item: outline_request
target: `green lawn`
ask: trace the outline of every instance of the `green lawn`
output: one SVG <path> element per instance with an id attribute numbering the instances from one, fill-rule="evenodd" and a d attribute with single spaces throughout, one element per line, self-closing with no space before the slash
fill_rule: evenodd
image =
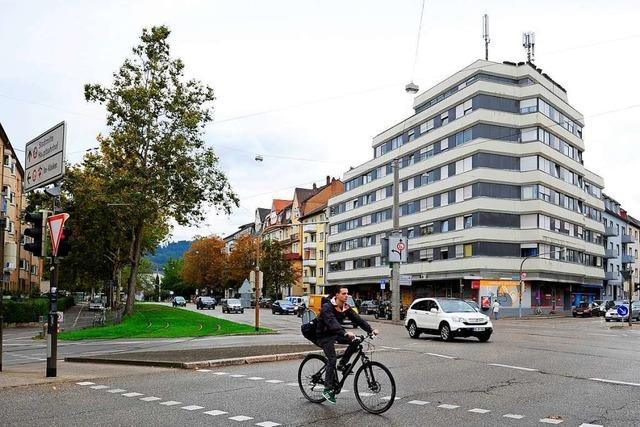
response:
<path id="1" fill-rule="evenodd" d="M 138 338 L 168 338 L 209 336 L 235 334 L 256 334 L 255 327 L 250 325 L 237 323 L 178 308 L 174 308 L 153 304 L 136 304 L 134 312 L 131 316 L 125 317 L 121 324 L 112 326 L 96 327 L 61 333 L 58 337 L 63 340 Z M 265 328 L 261 328 L 259 333 L 272 332 L 272 330 Z"/>

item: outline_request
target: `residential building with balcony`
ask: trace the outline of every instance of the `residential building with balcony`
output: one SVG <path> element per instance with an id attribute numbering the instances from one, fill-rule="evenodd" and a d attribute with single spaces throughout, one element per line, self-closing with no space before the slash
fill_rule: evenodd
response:
<path id="1" fill-rule="evenodd" d="M 632 277 L 632 281 L 633 287 L 632 291 L 634 300 L 640 300 L 640 290 L 635 290 L 636 288 L 640 288 L 640 261 L 638 257 L 638 251 L 640 248 L 640 221 L 628 214 L 630 235 L 632 235 L 636 242 L 629 246 L 628 255 L 633 256 Z"/>
<path id="2" fill-rule="evenodd" d="M 393 160 L 399 159 L 399 221 L 402 234 L 408 239 L 408 262 L 400 266 L 400 274 L 411 277 L 411 285 L 402 289 L 403 301 L 429 296 L 458 296 L 462 285 L 465 298 L 472 298 L 479 302 L 498 298 L 506 314 L 517 312 L 519 298 L 519 274 L 521 263 L 526 274 L 522 303 L 523 313 L 532 312 L 536 306 L 556 310 L 570 310 L 573 301 L 600 296 L 603 278 L 603 179 L 584 167 L 583 115 L 569 104 L 566 90 L 532 63 L 500 63 L 478 60 L 414 98 L 414 114 L 373 138 L 373 159 L 344 173 L 345 192 L 329 200 L 328 284 L 338 283 L 348 285 L 364 299 L 381 296 L 380 282 L 391 277 L 386 255 L 381 253 L 381 240 L 392 231 Z"/>
<path id="3" fill-rule="evenodd" d="M 223 238 L 225 245 L 225 253 L 230 254 L 233 250 L 237 241 L 243 236 L 248 235 L 255 236 L 256 234 L 255 222 L 251 222 L 240 226 L 237 231 Z"/>
<path id="4" fill-rule="evenodd" d="M 24 250 L 23 243 L 30 242 L 31 238 L 23 235 L 23 230 L 27 227 L 22 221 L 22 210 L 27 204 L 26 196 L 23 191 L 24 170 L 20 163 L 13 147 L 0 123 L 0 139 L 1 155 L 3 160 L 2 171 L 0 178 L 0 185 L 3 201 L 0 206 L 3 215 L 6 219 L 6 225 L 3 231 L 4 235 L 2 288 L 5 293 L 28 294 L 34 292 L 39 292 L 43 269 L 43 260 Z"/>
<path id="5" fill-rule="evenodd" d="M 602 220 L 605 227 L 605 273 L 603 297 L 607 299 L 619 299 L 628 298 L 629 292 L 633 292 L 633 283 L 638 281 L 637 276 L 638 263 L 637 259 L 638 253 L 638 229 L 632 219 L 616 200 L 603 193 L 605 208 Z"/>

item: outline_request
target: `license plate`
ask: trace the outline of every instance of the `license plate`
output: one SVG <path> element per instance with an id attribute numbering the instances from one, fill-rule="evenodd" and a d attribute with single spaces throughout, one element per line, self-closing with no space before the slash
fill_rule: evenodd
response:
<path id="1" fill-rule="evenodd" d="M 473 328 L 473 331 L 485 331 L 485 328 L 483 327 L 477 327 Z"/>

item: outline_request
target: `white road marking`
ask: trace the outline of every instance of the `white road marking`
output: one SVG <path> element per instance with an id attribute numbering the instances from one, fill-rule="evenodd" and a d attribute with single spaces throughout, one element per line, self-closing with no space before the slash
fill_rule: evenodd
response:
<path id="1" fill-rule="evenodd" d="M 433 353 L 424 353 L 427 355 L 443 358 L 447 359 L 451 359 L 453 360 L 457 359 L 456 357 L 445 355 Z"/>
<path id="2" fill-rule="evenodd" d="M 498 364 L 492 364 L 494 363 L 488 365 L 492 366 L 501 367 L 513 369 L 526 371 L 531 372 L 535 372 L 539 371 L 537 369 L 522 367 L 514 366 L 510 365 Z"/>
<path id="3" fill-rule="evenodd" d="M 395 350 L 401 350 L 400 348 L 392 347 L 385 346 L 381 346 L 381 348 Z"/>
<path id="4" fill-rule="evenodd" d="M 623 385 L 627 385 L 636 386 L 640 387 L 640 384 L 638 383 L 625 382 L 621 381 L 612 380 L 596 378 L 589 378 L 589 380 L 597 381 L 601 382 L 617 384 Z"/>
<path id="5" fill-rule="evenodd" d="M 171 401 L 164 401 L 166 402 L 161 402 L 160 405 L 169 406 L 173 406 L 181 404 L 183 402 Z"/>
<path id="6" fill-rule="evenodd" d="M 262 380 L 265 378 L 259 377 L 250 377 L 246 379 L 257 381 L 258 380 Z"/>
<path id="7" fill-rule="evenodd" d="M 109 388 L 109 386 L 103 385 L 95 385 L 97 386 L 92 386 L 89 388 L 97 390 L 105 389 Z"/>
<path id="8" fill-rule="evenodd" d="M 580 427 L 604 427 L 603 425 L 599 425 L 584 423 L 579 426 Z"/>
<path id="9" fill-rule="evenodd" d="M 348 392 L 350 392 L 350 390 L 346 389 L 341 389 L 341 393 Z"/>
<path id="10" fill-rule="evenodd" d="M 122 394 L 122 396 L 127 397 L 136 397 L 145 395 L 143 393 L 131 392 L 130 393 L 126 393 Z"/>
<path id="11" fill-rule="evenodd" d="M 418 400 L 411 400 L 413 401 L 409 401 L 408 404 L 421 405 L 425 405 L 429 403 L 431 403 L 430 402 Z"/>
<path id="12" fill-rule="evenodd" d="M 229 413 L 228 412 L 217 410 L 213 410 L 211 411 L 207 411 L 203 413 L 210 415 L 215 416 L 221 415 Z"/>
<path id="13" fill-rule="evenodd" d="M 506 418 L 517 419 L 521 419 L 525 417 L 523 415 L 511 414 L 506 414 L 502 416 Z"/>
<path id="14" fill-rule="evenodd" d="M 235 375 L 230 375 L 230 377 L 237 378 L 245 377 L 247 375 L 241 374 L 233 374 Z"/>
<path id="15" fill-rule="evenodd" d="M 154 401 L 163 400 L 161 399 L 162 398 L 152 396 L 141 398 L 140 399 L 141 401 L 150 402 Z"/>
<path id="16" fill-rule="evenodd" d="M 491 411 L 489 410 L 479 408 L 475 408 L 468 411 L 469 412 L 483 414 L 489 413 Z"/>
<path id="17" fill-rule="evenodd" d="M 364 393 L 360 393 L 358 394 L 362 397 L 368 397 L 373 396 L 373 393 L 363 392 Z"/>
<path id="18" fill-rule="evenodd" d="M 382 397 L 381 400 L 391 400 L 391 396 L 384 396 L 386 397 Z M 395 400 L 401 400 L 401 398 L 399 397 L 395 397 L 394 401 Z"/>
<path id="19" fill-rule="evenodd" d="M 8 357 L 12 357 L 26 359 L 31 360 L 44 361 L 48 359 L 44 358 L 40 358 L 27 356 L 14 354 L 12 353 L 7 353 L 3 356 Z"/>
<path id="20" fill-rule="evenodd" d="M 225 372 L 215 372 L 212 374 L 217 375 L 227 375 L 227 373 Z"/>
<path id="21" fill-rule="evenodd" d="M 565 420 L 560 419 L 544 418 L 542 419 L 541 419 L 538 421 L 542 423 L 553 424 L 559 424 L 563 422 Z"/>
<path id="22" fill-rule="evenodd" d="M 126 391 L 127 390 L 121 389 L 119 389 L 115 388 L 117 389 L 106 390 L 107 393 L 122 393 Z"/>
<path id="23" fill-rule="evenodd" d="M 254 424 L 257 426 L 264 427 L 274 427 L 282 425 L 280 424 L 269 421 L 267 421 L 265 422 L 258 423 Z"/>
<path id="24" fill-rule="evenodd" d="M 442 404 L 438 406 L 439 408 L 448 409 L 455 409 L 460 407 L 457 405 L 446 404 Z"/>
<path id="25" fill-rule="evenodd" d="M 286 385 L 290 386 L 294 386 L 296 387 L 300 384 L 296 383 L 287 383 Z"/>
<path id="26" fill-rule="evenodd" d="M 245 416 L 240 415 L 240 416 L 229 417 L 230 420 L 239 421 L 239 422 L 244 421 L 250 420 L 254 418 L 246 416 Z"/>
<path id="27" fill-rule="evenodd" d="M 196 405 L 188 405 L 190 406 L 185 406 L 180 409 L 182 409 L 186 410 L 191 411 L 202 409 L 204 408 L 204 407 Z"/>
<path id="28" fill-rule="evenodd" d="M 79 382 L 75 384 L 83 386 L 89 385 L 92 385 L 96 383 L 86 381 L 84 382 Z"/>
<path id="29" fill-rule="evenodd" d="M 277 380 L 267 380 L 264 382 L 269 383 L 275 384 L 279 383 L 283 383 L 285 381 Z"/>
<path id="30" fill-rule="evenodd" d="M 207 369 L 198 369 L 195 371 L 202 372 L 211 372 L 211 370 Z"/>

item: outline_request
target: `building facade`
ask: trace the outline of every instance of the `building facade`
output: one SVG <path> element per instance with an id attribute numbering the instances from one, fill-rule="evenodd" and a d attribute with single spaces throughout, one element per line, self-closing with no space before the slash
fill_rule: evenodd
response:
<path id="1" fill-rule="evenodd" d="M 634 262 L 632 266 L 632 271 L 633 297 L 634 300 L 640 300 L 640 262 L 638 256 L 639 256 L 638 252 L 640 248 L 640 221 L 630 215 L 628 215 L 629 221 L 630 235 L 632 235 L 635 241 L 631 246 L 628 253 L 629 255 L 633 254 Z"/>
<path id="2" fill-rule="evenodd" d="M 399 176 L 399 221 L 402 234 L 408 239 L 408 263 L 401 265 L 401 275 L 411 277 L 411 285 L 402 288 L 403 303 L 423 296 L 458 296 L 462 288 L 465 298 L 472 298 L 482 304 L 498 299 L 508 315 L 521 306 L 526 314 L 538 306 L 550 310 L 568 310 L 576 299 L 593 298 L 600 295 L 603 281 L 603 179 L 584 167 L 583 116 L 569 104 L 565 89 L 530 63 L 497 63 L 479 60 L 414 98 L 413 115 L 373 138 L 373 159 L 344 173 L 345 192 L 329 201 L 328 282 L 353 286 L 363 299 L 383 295 L 381 282 L 390 279 L 390 269 L 385 255 L 381 253 L 381 239 L 388 236 L 392 230 L 393 161 L 398 158 Z M 521 267 L 525 274 L 524 291 L 520 300 L 519 283 Z"/>

